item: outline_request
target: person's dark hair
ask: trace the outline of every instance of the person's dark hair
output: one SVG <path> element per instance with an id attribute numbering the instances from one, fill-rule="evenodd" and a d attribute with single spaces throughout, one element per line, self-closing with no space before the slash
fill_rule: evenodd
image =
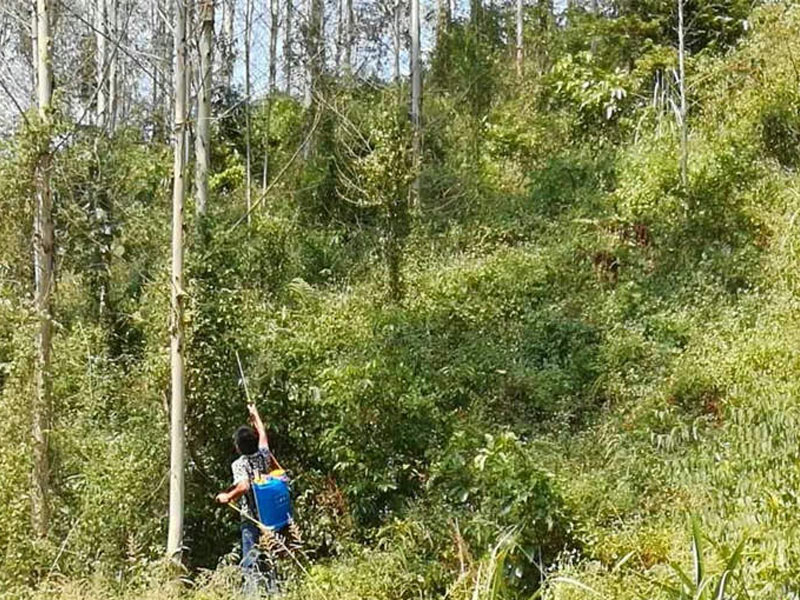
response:
<path id="1" fill-rule="evenodd" d="M 234 445 L 239 453 L 245 455 L 255 454 L 258 450 L 258 437 L 252 428 L 247 426 L 240 426 L 235 432 L 233 436 Z"/>

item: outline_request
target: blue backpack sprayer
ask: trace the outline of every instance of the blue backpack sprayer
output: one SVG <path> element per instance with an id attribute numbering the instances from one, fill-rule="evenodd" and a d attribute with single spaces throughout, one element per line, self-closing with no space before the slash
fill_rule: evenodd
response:
<path id="1" fill-rule="evenodd" d="M 257 519 L 265 526 L 276 532 L 291 523 L 292 510 L 288 480 L 283 470 L 274 470 L 267 477 L 261 480 L 255 480 L 252 484 L 254 494 Z"/>
<path id="2" fill-rule="evenodd" d="M 273 531 L 279 531 L 291 523 L 292 517 L 292 509 L 289 485 L 289 478 L 276 459 L 272 454 L 272 459 L 278 468 L 272 471 L 266 476 L 261 475 L 251 481 L 255 507 L 255 517 L 260 523 Z M 248 403 L 252 405 L 246 380 L 237 351 L 236 356 L 240 373 Z"/>

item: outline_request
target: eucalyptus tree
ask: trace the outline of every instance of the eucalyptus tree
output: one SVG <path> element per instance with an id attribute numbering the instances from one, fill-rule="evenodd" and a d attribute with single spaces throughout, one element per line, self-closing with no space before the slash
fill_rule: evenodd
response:
<path id="1" fill-rule="evenodd" d="M 515 59 L 516 65 L 517 76 L 520 80 L 523 75 L 523 4 L 523 0 L 516 0 L 516 12 L 515 16 L 516 32 L 516 55 Z"/>
<path id="2" fill-rule="evenodd" d="M 52 0 L 36 0 L 36 73 L 38 114 L 43 134 L 39 138 L 34 169 L 35 217 L 33 232 L 35 291 L 34 304 L 37 319 L 36 356 L 34 369 L 35 391 L 32 417 L 33 465 L 31 499 L 33 531 L 40 537 L 46 536 L 49 528 L 50 465 L 48 455 L 48 433 L 51 413 L 52 294 L 54 289 L 55 267 L 55 240 L 52 201 L 51 176 L 52 166 L 51 139 L 53 82 L 51 21 L 52 17 Z"/>
<path id="3" fill-rule="evenodd" d="M 276 90 L 277 72 L 277 45 L 279 33 L 280 15 L 280 11 L 279 0 L 269 0 L 269 35 L 268 44 L 269 48 L 268 79 L 268 94 L 272 94 Z"/>
<path id="4" fill-rule="evenodd" d="M 352 62 L 354 39 L 354 22 L 355 16 L 353 4 L 353 0 L 343 0 L 344 5 L 342 9 L 343 33 L 343 64 L 345 77 L 349 78 L 352 74 L 353 67 Z"/>
<path id="5" fill-rule="evenodd" d="M 419 203 L 420 186 L 419 175 L 422 131 L 421 118 L 422 82 L 420 55 L 420 0 L 410 0 L 410 26 L 411 42 L 410 65 L 411 89 L 411 117 L 413 132 L 413 165 L 415 176 L 412 188 L 412 203 Z"/>
<path id="6" fill-rule="evenodd" d="M 305 85 L 303 99 L 303 104 L 307 112 L 306 125 L 307 133 L 303 147 L 303 158 L 307 160 L 314 154 L 314 150 L 317 144 L 317 138 L 314 134 L 314 125 L 317 121 L 316 117 L 321 109 L 319 105 L 319 98 L 322 93 L 322 79 L 325 67 L 324 18 L 324 0 L 307 0 L 306 11 L 306 21 L 304 29 Z"/>
<path id="7" fill-rule="evenodd" d="M 170 0 L 151 0 L 151 8 L 152 22 L 150 26 L 150 46 L 149 50 L 151 75 L 151 94 L 150 117 L 154 125 L 154 137 L 161 138 L 166 138 L 167 125 L 171 120 L 171 114 L 174 109 L 171 105 L 173 78 L 173 66 L 172 55 L 175 41 L 170 39 L 172 27 L 170 23 Z"/>
<path id="8" fill-rule="evenodd" d="M 195 175 L 196 197 L 196 213 L 201 216 L 206 214 L 209 193 L 208 180 L 210 165 L 210 137 L 212 74 L 213 66 L 214 0 L 201 0 L 199 16 L 201 24 L 199 44 L 200 72 L 200 79 L 197 118 L 197 130 L 195 150 L 196 156 L 196 171 Z"/>
<path id="9" fill-rule="evenodd" d="M 187 60 L 187 4 L 182 0 L 176 0 L 174 34 L 175 62 L 173 197 L 172 236 L 172 267 L 170 283 L 171 301 L 170 326 L 171 390 L 170 425 L 170 487 L 167 556 L 174 560 L 180 560 L 183 546 L 185 434 L 184 429 L 185 404 L 184 369 L 184 305 L 185 295 L 183 283 L 183 215 L 185 191 L 186 134 L 187 124 L 187 79 L 186 74 Z"/>
<path id="10" fill-rule="evenodd" d="M 284 73 L 284 90 L 287 95 L 291 93 L 292 85 L 292 69 L 294 57 L 292 48 L 293 34 L 293 7 L 292 0 L 285 0 L 285 15 L 284 26 L 283 49 Z"/>
<path id="11" fill-rule="evenodd" d="M 121 42 L 118 20 L 119 16 L 119 0 L 106 0 L 106 27 L 108 38 L 114 45 L 107 57 L 108 64 L 107 69 L 107 85 L 108 91 L 107 122 L 106 126 L 109 131 L 113 132 L 116 127 L 120 106 L 120 85 L 119 54 L 118 49 Z"/>
<path id="12" fill-rule="evenodd" d="M 236 10 L 236 0 L 223 0 L 221 5 L 222 13 L 222 24 L 218 40 L 220 63 L 219 71 L 221 84 L 227 89 L 231 88 L 232 84 L 235 56 L 234 26 Z"/>
<path id="13" fill-rule="evenodd" d="M 105 127 L 107 120 L 107 86 L 106 81 L 107 41 L 108 34 L 107 29 L 107 19 L 106 0 L 96 0 L 94 7 L 94 20 L 95 48 L 96 90 L 95 94 L 96 124 L 99 127 Z"/>
<path id="14" fill-rule="evenodd" d="M 93 30 L 95 39 L 95 124 L 102 129 L 113 131 L 116 125 L 119 107 L 119 51 L 120 41 L 118 28 L 119 10 L 119 0 L 94 0 Z"/>
<path id="15" fill-rule="evenodd" d="M 264 151 L 262 181 L 262 192 L 265 193 L 269 182 L 270 156 L 269 142 L 271 131 L 271 121 L 274 95 L 277 88 L 277 46 L 279 31 L 279 25 L 280 13 L 279 0 L 269 0 L 269 25 L 268 46 L 269 50 L 268 69 L 268 78 L 266 118 L 264 137 Z"/>
<path id="16" fill-rule="evenodd" d="M 251 136 L 251 55 L 252 33 L 253 9 L 253 0 L 246 0 L 245 11 L 245 25 L 244 56 L 245 78 L 245 148 L 246 156 L 245 189 L 247 216 L 248 226 L 250 223 L 250 216 L 252 205 L 252 159 Z"/>
<path id="17" fill-rule="evenodd" d="M 313 105 L 313 96 L 319 89 L 325 64 L 324 25 L 324 5 L 323 0 L 307 0 L 307 22 L 305 30 L 306 86 L 304 96 L 304 104 L 308 109 Z"/>
<path id="18" fill-rule="evenodd" d="M 403 35 L 402 20 L 402 4 L 403 0 L 395 0 L 393 7 L 393 72 L 395 84 L 400 88 L 400 78 L 401 74 L 400 67 L 400 57 L 402 46 Z"/>
<path id="19" fill-rule="evenodd" d="M 685 36 L 684 13 L 684 0 L 677 0 L 678 26 L 677 25 L 678 43 L 678 50 L 679 72 L 678 76 L 679 86 L 679 96 L 678 119 L 680 130 L 680 169 L 681 183 L 685 188 L 688 184 L 688 132 L 685 75 Z"/>

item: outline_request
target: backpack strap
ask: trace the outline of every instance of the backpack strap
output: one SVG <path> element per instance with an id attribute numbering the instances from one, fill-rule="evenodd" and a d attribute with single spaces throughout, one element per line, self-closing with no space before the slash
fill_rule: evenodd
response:
<path id="1" fill-rule="evenodd" d="M 245 471 L 247 472 L 249 486 L 247 491 L 245 494 L 245 499 L 251 515 L 257 519 L 259 519 L 257 504 L 255 500 L 255 496 L 253 488 L 253 484 L 255 477 L 252 466 L 247 456 L 243 456 L 244 460 Z"/>

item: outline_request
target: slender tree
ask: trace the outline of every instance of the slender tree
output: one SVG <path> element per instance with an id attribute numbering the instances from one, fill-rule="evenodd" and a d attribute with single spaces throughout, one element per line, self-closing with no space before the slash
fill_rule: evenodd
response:
<path id="1" fill-rule="evenodd" d="M 31 53 L 31 60 L 32 68 L 30 69 L 31 77 L 31 98 L 34 103 L 38 102 L 38 75 L 37 70 L 38 42 L 38 6 L 36 2 L 30 3 L 30 31 Z"/>
<path id="2" fill-rule="evenodd" d="M 110 132 L 113 132 L 116 126 L 119 108 L 119 55 L 118 48 L 114 47 L 108 54 L 106 58 L 107 62 L 107 88 L 108 92 L 107 111 L 107 127 Z M 118 45 L 118 7 L 119 0 L 106 0 L 106 30 L 108 37 L 114 44 Z"/>
<path id="3" fill-rule="evenodd" d="M 678 22 L 678 32 L 679 86 L 680 99 L 679 114 L 680 138 L 680 172 L 682 185 L 686 187 L 688 183 L 688 130 L 686 96 L 685 73 L 685 40 L 684 11 L 684 0 L 677 0 Z"/>
<path id="4" fill-rule="evenodd" d="M 341 64 L 344 51 L 344 18 L 343 14 L 344 8 L 344 0 L 336 0 L 336 13 L 337 17 L 336 24 L 335 50 L 334 65 L 334 73 L 339 74 L 341 70 Z"/>
<path id="5" fill-rule="evenodd" d="M 344 0 L 344 19 L 345 23 L 344 28 L 344 70 L 345 76 L 349 78 L 352 74 L 353 65 L 352 58 L 354 41 L 354 15 L 353 0 Z"/>
<path id="6" fill-rule="evenodd" d="M 350 76 L 352 66 L 351 62 L 352 58 L 353 28 L 353 9 L 352 0 L 337 0 L 337 27 L 335 64 L 337 73 L 343 74 L 346 78 Z"/>
<path id="7" fill-rule="evenodd" d="M 232 83 L 235 57 L 234 46 L 234 31 L 235 9 L 236 0 L 224 0 L 222 4 L 222 26 L 219 39 L 220 55 L 220 78 L 226 89 L 231 89 Z"/>
<path id="8" fill-rule="evenodd" d="M 171 351 L 170 470 L 170 488 L 167 556 L 178 562 L 181 558 L 183 543 L 184 493 L 184 462 L 185 440 L 184 424 L 185 406 L 184 371 L 184 302 L 185 294 L 183 286 L 183 209 L 185 193 L 186 125 L 186 61 L 187 51 L 186 28 L 187 6 L 185 0 L 176 0 L 174 36 L 175 60 L 173 203 L 172 236 L 171 310 L 170 327 Z"/>
<path id="9" fill-rule="evenodd" d="M 96 42 L 95 55 L 96 81 L 96 122 L 97 126 L 102 128 L 106 126 L 107 118 L 107 91 L 106 72 L 107 50 L 107 23 L 106 0 L 96 0 L 95 4 L 94 23 L 94 29 Z"/>
<path id="10" fill-rule="evenodd" d="M 196 172 L 195 176 L 196 194 L 196 212 L 200 217 L 206 214 L 208 199 L 208 178 L 210 167 L 210 143 L 211 99 L 213 56 L 214 13 L 214 0 L 202 0 L 199 13 L 201 24 L 199 45 L 200 63 L 200 81 L 197 113 L 196 158 Z"/>
<path id="11" fill-rule="evenodd" d="M 40 138 L 34 172 L 36 211 L 33 231 L 35 290 L 34 304 L 38 323 L 36 339 L 36 358 L 34 371 L 35 393 L 32 417 L 33 463 L 31 503 L 33 531 L 40 537 L 46 536 L 49 528 L 49 517 L 50 467 L 48 453 L 51 404 L 52 295 L 54 283 L 54 269 L 55 243 L 50 175 L 52 163 L 49 129 L 51 125 L 52 77 L 51 0 L 36 0 L 37 47 L 36 60 L 37 98 L 39 117 L 45 134 Z"/>
<path id="12" fill-rule="evenodd" d="M 269 0 L 269 12 L 270 16 L 269 37 L 269 53 L 268 76 L 268 93 L 271 94 L 276 90 L 277 74 L 277 45 L 279 33 L 280 10 L 279 0 Z"/>
<path id="13" fill-rule="evenodd" d="M 273 104 L 273 97 L 277 88 L 276 86 L 277 78 L 277 45 L 279 30 L 279 0 L 269 0 L 270 23 L 269 32 L 269 53 L 268 76 L 267 105 L 267 109 L 264 138 L 264 159 L 263 164 L 262 187 L 265 192 L 269 181 L 270 157 L 269 143 L 271 132 L 271 120 Z"/>
<path id="14" fill-rule="evenodd" d="M 175 110 L 171 103 L 172 69 L 172 55 L 174 51 L 174 42 L 170 43 L 168 27 L 169 12 L 169 2 L 164 0 L 152 0 L 152 12 L 154 20 L 151 37 L 152 55 L 151 78 L 152 82 L 151 113 L 154 126 L 154 136 L 159 139 L 166 139 L 167 125 L 171 120 L 171 113 Z"/>
<path id="15" fill-rule="evenodd" d="M 402 0 L 395 0 L 393 11 L 393 51 L 394 67 L 393 69 L 394 81 L 399 91 L 400 85 L 400 55 L 402 43 L 401 15 L 402 7 Z"/>
<path id="16" fill-rule="evenodd" d="M 307 76 L 304 103 L 307 108 L 311 108 L 313 101 L 313 94 L 318 91 L 325 61 L 325 51 L 323 42 L 324 20 L 324 7 L 323 0 L 308 0 L 308 21 L 305 38 L 306 50 L 306 72 Z"/>
<path id="17" fill-rule="evenodd" d="M 252 204 L 252 162 L 251 139 L 251 71 L 252 16 L 253 8 L 253 0 L 246 0 L 245 15 L 245 126 L 246 162 L 245 186 L 247 217 L 247 223 L 250 224 L 250 216 Z"/>
<path id="18" fill-rule="evenodd" d="M 420 58 L 420 5 L 419 0 L 411 0 L 410 26 L 411 30 L 411 62 L 410 66 L 411 84 L 411 117 L 413 132 L 413 144 L 412 157 L 415 176 L 412 186 L 412 204 L 417 204 L 419 200 L 420 187 L 419 174 L 422 132 L 421 121 L 422 81 Z"/>
<path id="19" fill-rule="evenodd" d="M 284 80 L 285 92 L 287 95 L 291 93 L 292 66 L 293 61 L 292 42 L 292 35 L 293 11 L 292 0 L 285 0 L 285 19 L 284 28 L 283 49 L 284 71 Z"/>
<path id="20" fill-rule="evenodd" d="M 314 116 L 319 109 L 316 99 L 321 92 L 321 85 L 325 62 L 325 49 L 323 37 L 324 27 L 324 5 L 323 0 L 307 0 L 308 19 L 305 31 L 306 77 L 306 85 L 304 93 L 304 105 L 307 110 L 307 120 L 306 125 L 309 133 L 303 147 L 303 158 L 307 160 L 312 156 L 317 141 L 312 131 Z"/>
<path id="21" fill-rule="evenodd" d="M 520 80 L 523 75 L 523 0 L 516 0 L 516 66 L 517 76 Z"/>

